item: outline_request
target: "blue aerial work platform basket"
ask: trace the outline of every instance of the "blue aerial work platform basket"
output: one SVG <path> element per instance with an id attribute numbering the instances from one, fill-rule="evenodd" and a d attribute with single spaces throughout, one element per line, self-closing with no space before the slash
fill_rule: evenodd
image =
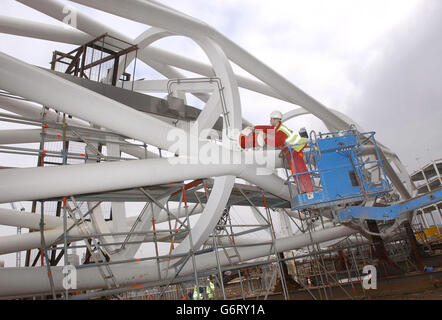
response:
<path id="1" fill-rule="evenodd" d="M 353 203 L 382 195 L 392 190 L 387 179 L 374 136 L 375 132 L 360 133 L 352 127 L 350 130 L 321 134 L 317 135 L 312 132 L 304 150 L 304 157 L 306 161 L 308 172 L 291 172 L 290 167 L 295 167 L 286 164 L 288 178 L 287 181 L 291 195 L 292 201 L 291 205 L 293 210 L 327 207 L 348 203 Z M 299 185 L 299 177 L 306 174 L 311 177 L 314 187 L 314 192 L 302 194 Z M 364 160 L 362 153 L 363 146 L 374 148 L 378 160 Z M 294 164 L 293 152 L 294 145 L 289 145 L 291 160 Z"/>

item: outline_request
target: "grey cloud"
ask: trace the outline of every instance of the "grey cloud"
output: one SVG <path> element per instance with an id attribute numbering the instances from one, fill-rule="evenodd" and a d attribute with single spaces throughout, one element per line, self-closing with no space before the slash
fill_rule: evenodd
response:
<path id="1" fill-rule="evenodd" d="M 424 2 L 412 18 L 407 21 L 408 25 L 401 25 L 389 35 L 386 47 L 369 67 L 367 72 L 363 75 L 364 79 L 357 84 L 358 95 L 350 100 L 348 114 L 361 124 L 365 129 L 377 131 L 378 138 L 397 152 L 399 156 L 408 167 L 409 171 L 416 169 L 418 165 L 415 157 L 419 157 L 422 164 L 432 158 L 440 158 L 442 149 L 442 131 L 441 127 L 442 113 L 442 43 L 441 39 L 442 23 L 442 2 L 438 0 Z"/>

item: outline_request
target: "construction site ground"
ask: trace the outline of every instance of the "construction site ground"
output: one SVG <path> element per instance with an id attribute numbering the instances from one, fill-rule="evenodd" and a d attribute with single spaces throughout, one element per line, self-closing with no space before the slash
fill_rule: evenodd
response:
<path id="1" fill-rule="evenodd" d="M 312 287 L 307 289 L 318 299 L 325 300 L 347 300 L 351 299 L 362 300 L 442 300 L 442 267 L 439 265 L 442 260 L 442 255 L 438 255 L 424 260 L 426 262 L 433 262 L 435 266 L 431 272 L 415 272 L 399 275 L 384 277 L 377 280 L 377 289 L 364 290 L 360 282 L 347 283 L 339 285 L 325 287 Z M 288 286 L 290 296 L 290 300 L 313 300 L 312 295 L 305 289 L 298 289 Z M 241 289 L 238 283 L 226 287 L 230 299 L 242 299 Z M 279 282 L 267 296 L 267 300 L 284 300 L 284 295 L 282 294 L 280 282 Z M 256 292 L 249 292 L 244 298 L 252 300 L 259 299 L 264 299 L 265 293 L 263 291 L 258 297 Z"/>

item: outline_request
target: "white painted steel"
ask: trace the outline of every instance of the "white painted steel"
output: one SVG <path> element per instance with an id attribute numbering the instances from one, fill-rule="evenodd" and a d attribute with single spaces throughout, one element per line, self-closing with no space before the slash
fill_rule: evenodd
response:
<path id="1" fill-rule="evenodd" d="M 102 192 L 168 183 L 172 181 L 180 181 L 233 174 L 249 181 L 276 195 L 287 198 L 289 192 L 281 179 L 274 176 L 256 176 L 256 166 L 239 165 L 233 164 L 206 165 L 198 164 L 171 164 L 168 159 L 145 159 L 120 162 L 94 163 L 82 165 L 74 165 L 54 167 L 47 167 L 12 169 L 6 169 L 0 170 L 0 181 L 5 182 L 0 185 L 0 203 L 27 200 L 33 200 L 77 194 Z M 65 184 L 60 175 L 71 183 Z"/>
<path id="2" fill-rule="evenodd" d="M 61 27 L 50 24 L 42 23 L 14 17 L 0 16 L 0 32 L 8 34 L 39 39 L 72 44 L 81 45 L 93 39 L 88 35 L 71 27 Z"/>
<path id="3" fill-rule="evenodd" d="M 0 145 L 14 144 L 33 143 L 39 142 L 41 138 L 41 129 L 13 129 L 9 130 L 0 130 Z M 46 141 L 57 141 L 56 137 L 51 139 L 46 139 Z"/>
<path id="4" fill-rule="evenodd" d="M 4 225 L 18 227 L 22 227 L 36 230 L 40 230 L 40 221 L 41 215 L 29 212 L 12 210 L 10 209 L 0 208 L 0 225 Z M 62 222 L 61 218 L 47 215 L 45 215 L 45 229 L 53 229 L 61 226 Z"/>

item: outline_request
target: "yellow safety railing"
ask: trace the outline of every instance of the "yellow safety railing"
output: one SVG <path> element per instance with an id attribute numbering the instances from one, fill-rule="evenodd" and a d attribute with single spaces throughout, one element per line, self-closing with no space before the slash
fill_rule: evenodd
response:
<path id="1" fill-rule="evenodd" d="M 437 226 L 433 226 L 433 227 L 423 229 L 423 230 L 416 232 L 416 238 L 423 241 L 430 238 L 437 238 L 441 237 L 441 234 L 438 227 Z"/>

